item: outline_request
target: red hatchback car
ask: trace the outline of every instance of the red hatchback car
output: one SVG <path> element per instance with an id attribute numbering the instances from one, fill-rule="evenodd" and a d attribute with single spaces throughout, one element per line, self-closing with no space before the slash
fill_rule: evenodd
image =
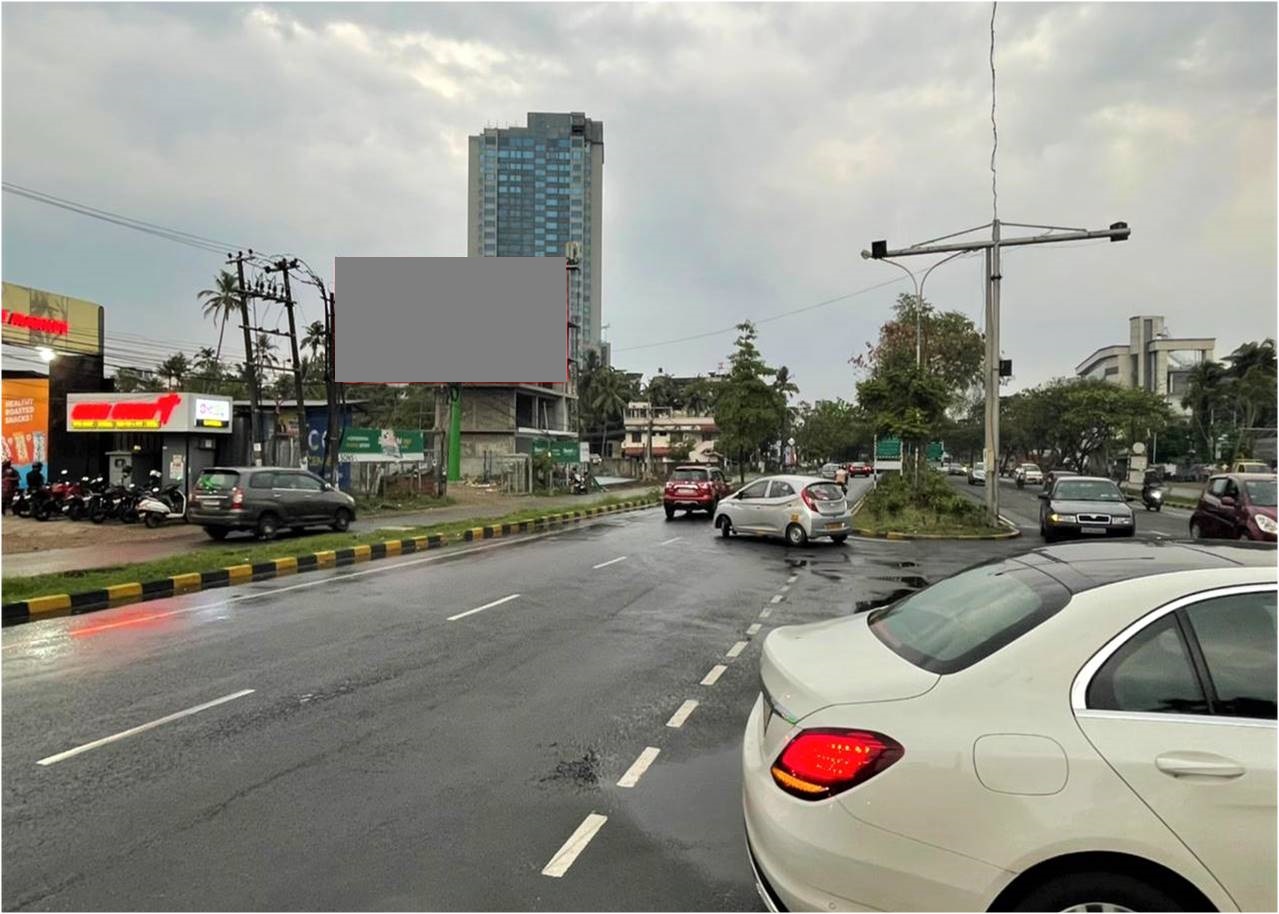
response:
<path id="1" fill-rule="evenodd" d="M 1276 521 L 1276 476 L 1265 474 L 1240 473 L 1212 476 L 1200 497 L 1190 522 L 1190 533 L 1193 538 L 1219 538 L 1275 542 L 1279 525 Z"/>
<path id="2" fill-rule="evenodd" d="M 720 499 L 730 494 L 731 489 L 721 469 L 700 465 L 684 465 L 675 467 L 665 485 L 663 495 L 664 508 L 667 519 L 671 519 L 677 510 L 682 509 L 687 511 L 704 510 L 712 516 Z"/>

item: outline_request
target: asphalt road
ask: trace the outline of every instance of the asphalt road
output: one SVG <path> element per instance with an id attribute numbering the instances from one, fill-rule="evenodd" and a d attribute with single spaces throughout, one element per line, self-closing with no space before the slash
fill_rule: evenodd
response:
<path id="1" fill-rule="evenodd" d="M 3 907 L 7 910 L 399 910 L 759 910 L 741 838 L 739 752 L 742 726 L 757 693 L 758 644 L 771 627 L 849 614 L 994 554 L 1021 551 L 1033 542 L 926 544 L 857 540 L 790 550 L 779 541 L 719 538 L 704 516 L 666 520 L 655 510 L 615 516 L 559 532 L 289 578 L 3 630 Z M 542 873 L 572 835 L 589 825 L 600 825 L 560 877 Z M 697 701 L 678 728 L 671 719 Z"/>
<path id="2" fill-rule="evenodd" d="M 1035 484 L 1018 490 L 1012 479 L 1000 478 L 1000 513 L 1018 526 L 1024 536 L 1034 541 L 1027 545 L 1040 545 L 1039 526 L 1040 493 L 1043 489 Z M 1164 506 L 1159 512 L 1145 510 L 1139 498 L 1131 504 L 1135 516 L 1136 538 L 1151 540 L 1188 538 L 1191 510 Z M 960 490 L 984 503 L 984 486 L 968 486 L 963 476 L 951 476 L 948 480 Z"/>

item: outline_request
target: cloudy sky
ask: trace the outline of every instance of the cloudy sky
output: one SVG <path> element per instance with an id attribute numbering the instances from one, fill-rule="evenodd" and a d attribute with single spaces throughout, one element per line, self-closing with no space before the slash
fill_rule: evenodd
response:
<path id="1" fill-rule="evenodd" d="M 812 305 L 900 277 L 903 282 L 760 325 L 764 356 L 791 368 L 806 399 L 852 395 L 850 357 L 872 339 L 907 281 L 895 268 L 858 258 L 873 238 L 903 245 L 989 222 L 991 209 L 989 4 L 289 4 L 3 4 L 3 179 L 124 215 L 263 250 L 295 252 L 329 272 L 334 255 L 465 255 L 466 137 L 488 125 L 522 124 L 529 110 L 581 110 L 606 125 L 603 309 L 618 366 L 637 371 L 712 371 L 731 349 L 732 332 L 681 343 L 665 342 Z M 1130 314 L 1164 314 L 1173 335 L 1217 337 L 1220 356 L 1242 341 L 1276 334 L 1276 7 L 1272 4 L 1005 4 L 997 17 L 999 216 L 1014 222 L 1100 227 L 1122 218 L 1134 229 L 1129 243 L 1026 248 L 1008 253 L 1004 268 L 1003 348 L 1021 387 L 1066 374 L 1097 346 L 1125 342 Z M 155 351 L 217 339 L 194 300 L 221 266 L 219 257 L 3 194 L 3 278 L 105 304 L 114 358 L 149 365 Z M 981 275 L 977 260 L 958 260 L 936 270 L 926 297 L 981 321 Z"/>

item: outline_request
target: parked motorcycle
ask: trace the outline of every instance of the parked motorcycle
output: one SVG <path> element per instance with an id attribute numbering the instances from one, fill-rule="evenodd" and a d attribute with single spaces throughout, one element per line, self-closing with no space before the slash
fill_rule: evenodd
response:
<path id="1" fill-rule="evenodd" d="M 585 476 L 577 471 L 573 471 L 569 480 L 571 494 L 587 494 L 589 490 L 588 482 Z"/>
<path id="2" fill-rule="evenodd" d="M 169 520 L 186 520 L 186 496 L 180 485 L 174 484 L 162 490 L 158 487 L 152 488 L 150 492 L 142 496 L 137 503 L 136 510 L 148 528 L 155 528 Z"/>
<path id="3" fill-rule="evenodd" d="M 68 481 L 54 486 L 54 505 L 59 512 L 75 522 L 84 519 L 87 515 L 87 501 L 89 494 L 90 479 L 86 476 L 77 481 Z"/>

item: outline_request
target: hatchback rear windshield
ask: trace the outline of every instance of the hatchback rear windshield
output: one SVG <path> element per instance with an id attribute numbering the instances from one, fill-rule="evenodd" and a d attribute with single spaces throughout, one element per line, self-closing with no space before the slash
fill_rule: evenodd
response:
<path id="1" fill-rule="evenodd" d="M 673 471 L 671 479 L 677 481 L 705 481 L 709 479 L 709 471 L 701 469 L 691 468 L 689 469 L 677 469 Z"/>
<path id="2" fill-rule="evenodd" d="M 844 490 L 838 485 L 825 482 L 808 485 L 807 489 L 808 493 L 817 501 L 835 501 L 844 497 Z"/>
<path id="3" fill-rule="evenodd" d="M 1254 505 L 1266 507 L 1276 507 L 1276 480 L 1251 481 L 1251 480 L 1244 483 L 1250 500 Z"/>
<path id="4" fill-rule="evenodd" d="M 1054 498 L 1065 500 L 1099 501 L 1116 502 L 1123 501 L 1123 495 L 1113 482 L 1101 480 L 1065 480 L 1058 484 L 1054 492 Z"/>
<path id="5" fill-rule="evenodd" d="M 214 471 L 206 471 L 201 474 L 196 483 L 197 490 L 208 491 L 231 489 L 238 484 L 239 476 L 238 472 Z"/>
<path id="6" fill-rule="evenodd" d="M 888 647 L 908 662 L 939 675 L 963 670 L 1019 638 L 1060 610 L 1070 600 L 1069 590 L 1043 573 L 1016 564 L 1001 562 L 975 567 L 939 582 L 892 605 L 875 611 L 868 619 L 871 630 Z"/>

